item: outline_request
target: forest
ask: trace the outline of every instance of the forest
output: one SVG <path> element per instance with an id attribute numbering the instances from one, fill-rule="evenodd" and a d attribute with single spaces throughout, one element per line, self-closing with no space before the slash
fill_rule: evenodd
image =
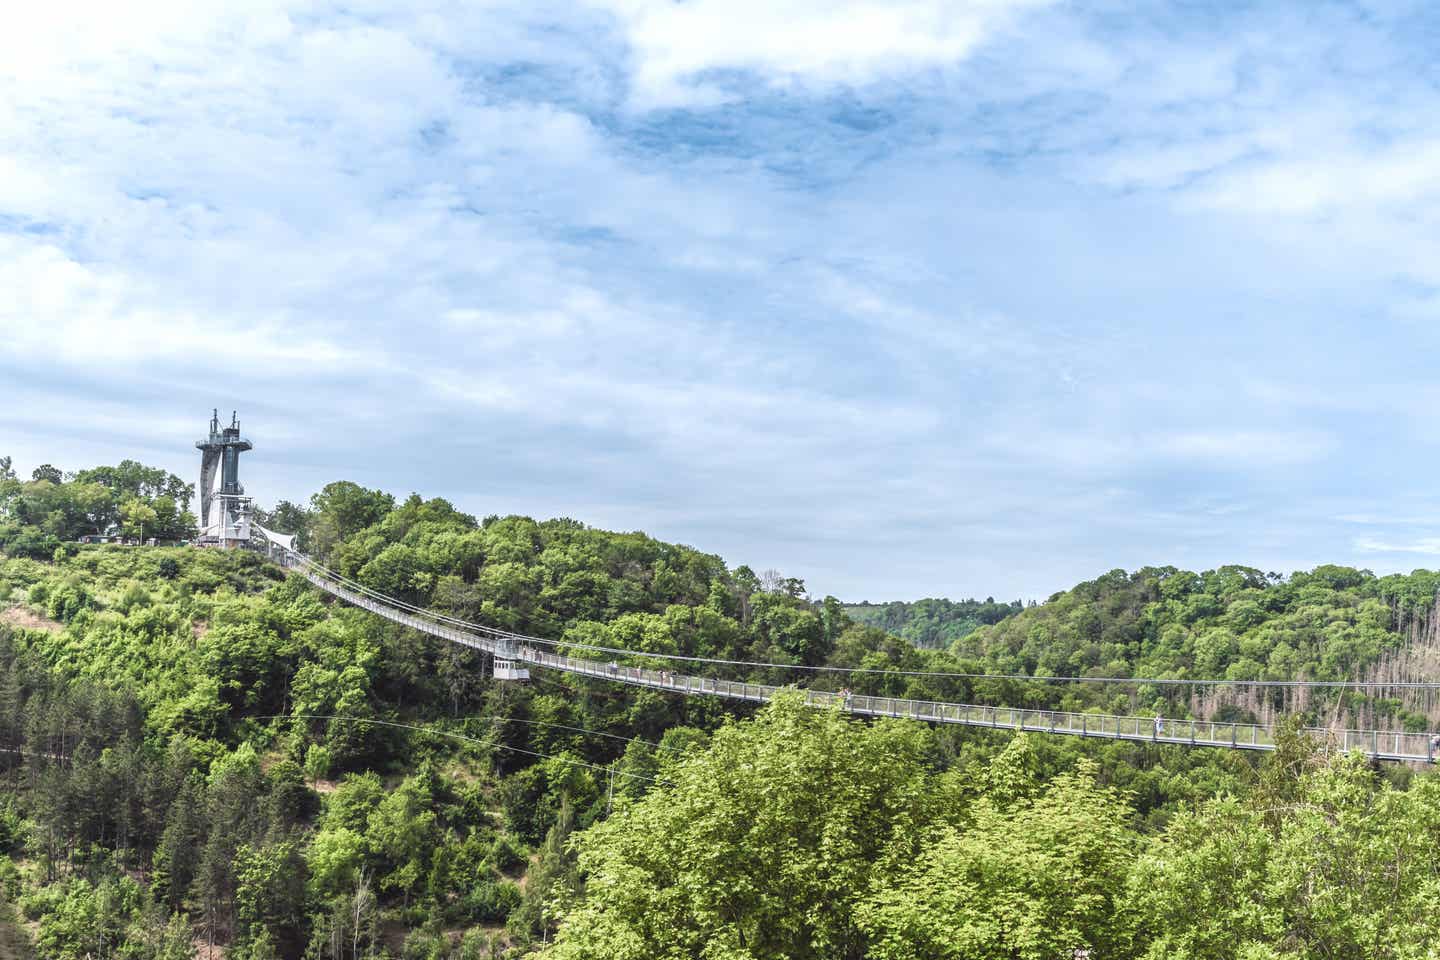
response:
<path id="1" fill-rule="evenodd" d="M 992 625 L 1024 609 L 1024 605 L 1019 601 L 997 603 L 994 599 L 956 601 L 940 598 L 927 598 L 912 602 L 894 601 L 876 604 L 867 602 L 843 605 L 844 613 L 857 623 L 883 629 L 900 637 L 919 647 L 943 649 L 972 632 L 981 625 Z"/>
<path id="2" fill-rule="evenodd" d="M 863 610 L 696 549 L 562 519 L 467 515 L 448 502 L 331 482 L 305 504 L 278 503 L 264 518 L 328 565 L 374 588 L 464 619 L 577 643 L 780 666 L 727 668 L 738 677 L 910 696 L 1126 712 L 1292 714 L 1298 719 L 1271 755 L 851 719 L 783 698 L 761 709 L 535 671 L 529 684 L 494 682 L 485 657 L 329 601 L 303 579 L 244 551 L 75 544 L 75 537 L 148 508 L 180 529 L 189 497 L 181 480 L 138 464 L 19 478 L 4 459 L 0 485 L 0 886 L 6 943 L 44 958 L 564 958 L 1178 958 L 1431 958 L 1440 926 L 1440 781 L 1429 771 L 1337 753 L 1296 726 L 1338 716 L 1434 730 L 1434 703 L 1357 692 L 1280 698 L 1240 683 L 1219 699 L 1199 687 L 1129 684 L 1123 678 L 1407 678 L 1434 674 L 1439 574 L 1383 576 L 1331 565 L 1283 576 L 1239 566 L 1195 573 L 1169 568 L 1111 572 L 1031 606 L 938 602 Z M 1112 678 L 1085 685 L 994 679 L 995 675 Z M 853 675 L 801 670 L 819 666 L 865 668 Z"/>
<path id="3" fill-rule="evenodd" d="M 126 460 L 115 466 L 101 466 L 68 474 L 48 463 L 33 469 L 29 482 L 22 482 L 13 468 L 11 457 L 0 457 L 0 549 L 9 555 L 48 559 L 61 543 L 70 543 L 85 535 L 100 535 L 112 530 L 135 540 L 180 541 L 192 536 L 197 522 L 188 507 L 194 497 L 194 486 L 161 469 Z"/>

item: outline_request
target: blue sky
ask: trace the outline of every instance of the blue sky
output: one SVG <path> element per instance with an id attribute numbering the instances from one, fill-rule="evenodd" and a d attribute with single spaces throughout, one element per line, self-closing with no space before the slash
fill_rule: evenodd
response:
<path id="1" fill-rule="evenodd" d="M 210 407 L 238 408 L 257 449 L 245 461 L 246 486 L 263 502 L 302 498 L 332 478 L 450 498 L 469 512 L 563 516 L 683 541 L 849 599 L 1045 595 L 1118 566 L 1244 564 L 1284 571 L 1337 561 L 1388 571 L 1435 565 L 1440 554 L 1440 381 L 1440 15 L 1427 3 L 1070 3 L 1041 0 L 616 0 L 555 4 L 279 0 L 223 5 L 161 0 L 122 4 L 30 4 L 0 39 L 0 453 L 72 469 L 133 455 L 190 476 Z"/>

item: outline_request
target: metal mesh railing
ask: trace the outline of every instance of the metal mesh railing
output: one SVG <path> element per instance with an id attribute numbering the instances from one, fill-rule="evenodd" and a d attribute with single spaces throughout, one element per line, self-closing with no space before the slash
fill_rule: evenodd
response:
<path id="1" fill-rule="evenodd" d="M 1093 738 L 1253 750 L 1273 750 L 1276 746 L 1271 726 L 1201 720 L 1126 716 L 943 702 L 798 689 L 810 706 L 837 709 L 860 716 L 891 717 L 1001 729 L 1062 734 Z M 492 654 L 503 651 L 506 656 L 542 667 L 680 694 L 710 696 L 764 703 L 779 693 L 797 688 L 721 679 L 566 656 L 516 642 L 501 631 L 471 632 L 408 604 L 405 609 L 347 587 L 302 561 L 299 566 L 310 582 L 341 600 L 412 629 Z M 1358 750 L 1380 759 L 1433 763 L 1437 756 L 1431 734 L 1368 730 L 1307 728 L 1319 741 L 1341 751 Z"/>

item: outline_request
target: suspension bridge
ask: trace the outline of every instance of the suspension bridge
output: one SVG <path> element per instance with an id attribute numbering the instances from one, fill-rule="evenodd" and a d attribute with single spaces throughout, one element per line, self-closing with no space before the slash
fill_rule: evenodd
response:
<path id="1" fill-rule="evenodd" d="M 406 627 L 492 655 L 497 679 L 525 679 L 530 668 L 548 669 L 681 695 L 764 703 L 783 693 L 800 694 L 808 705 L 864 717 L 890 717 L 1004 730 L 1061 734 L 1087 738 L 1260 751 L 1276 750 L 1274 725 L 1099 714 L 861 695 L 729 680 L 566 655 L 558 650 L 577 646 L 467 622 L 382 594 L 323 566 L 294 549 L 292 538 L 261 529 L 273 559 L 303 575 L 312 585 L 339 600 Z M 1313 727 L 1305 728 L 1322 746 L 1341 751 L 1357 750 L 1379 760 L 1434 763 L 1437 758 L 1434 736 L 1429 733 Z M 729 662 L 688 657 L 676 658 L 697 665 L 721 665 Z M 627 656 L 658 657 L 641 651 L 609 650 Z"/>

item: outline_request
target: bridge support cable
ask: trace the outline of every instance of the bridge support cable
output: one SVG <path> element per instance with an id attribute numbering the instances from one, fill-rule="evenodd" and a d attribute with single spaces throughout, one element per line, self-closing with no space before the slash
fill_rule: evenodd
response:
<path id="1" fill-rule="evenodd" d="M 835 709 L 860 717 L 891 717 L 1028 732 L 1052 733 L 1102 739 L 1260 751 L 1275 750 L 1274 730 L 1269 725 L 1085 713 L 870 696 L 719 679 L 567 656 L 537 648 L 534 638 L 460 621 L 381 594 L 333 574 L 292 550 L 284 561 L 321 590 L 345 602 L 403 626 L 490 654 L 507 653 L 518 662 L 582 676 L 690 696 L 709 696 L 761 704 L 791 690 L 803 695 L 808 706 Z M 1322 728 L 1305 728 L 1319 742 L 1345 752 L 1357 748 L 1373 758 L 1412 762 L 1435 762 L 1431 734 Z M 564 646 L 563 641 L 540 641 L 549 645 Z M 623 651 L 628 655 L 646 655 L 638 651 Z"/>
<path id="2" fill-rule="evenodd" d="M 276 550 L 288 556 L 280 561 L 289 567 L 305 567 L 359 594 L 438 622 L 448 624 L 470 632 L 518 642 L 627 657 L 638 657 L 702 666 L 727 666 L 818 673 L 875 674 L 892 677 L 1069 684 L 1091 684 L 1196 688 L 1300 688 L 1358 690 L 1373 698 L 1379 691 L 1424 690 L 1428 693 L 1440 689 L 1440 681 L 1265 680 L 1246 679 L 1099 676 L 1083 675 L 1055 676 L 926 670 L 909 670 L 881 667 L 875 668 L 736 660 L 627 649 L 566 640 L 556 640 L 526 635 L 460 619 L 383 594 L 322 565 L 287 546 Z"/>

